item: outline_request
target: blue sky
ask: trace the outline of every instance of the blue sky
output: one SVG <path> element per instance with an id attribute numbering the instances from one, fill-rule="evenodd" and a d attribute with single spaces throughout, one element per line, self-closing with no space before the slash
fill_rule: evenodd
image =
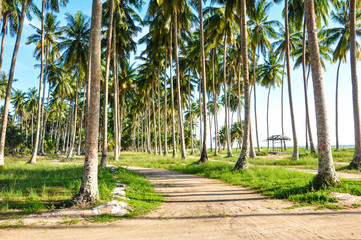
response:
<path id="1" fill-rule="evenodd" d="M 38 77 L 40 70 L 33 67 L 38 63 L 33 56 L 34 45 L 25 45 L 26 40 L 34 31 L 29 24 L 40 26 L 40 21 L 34 18 L 32 21 L 26 20 L 21 41 L 15 72 L 15 77 L 18 81 L 13 84 L 14 89 L 21 89 L 25 91 L 29 88 L 35 87 L 38 88 L 39 84 Z M 348 56 L 347 63 L 341 65 L 340 77 L 339 102 L 339 133 L 341 145 L 354 144 L 353 125 L 353 116 L 350 69 Z M 305 115 L 302 68 L 292 71 L 292 84 L 298 140 L 301 146 L 305 144 Z M 335 144 L 335 88 L 337 64 L 326 63 L 327 72 L 323 74 L 330 130 L 331 144 Z M 267 138 L 266 125 L 266 107 L 268 90 L 263 87 L 257 86 L 257 109 L 260 144 L 264 146 L 267 144 L 263 140 Z M 280 102 L 282 89 L 278 88 L 271 91 L 270 116 L 270 135 L 281 133 L 280 117 L 281 107 Z M 78 0 L 79 1 L 70 0 L 67 7 L 61 9 L 58 18 L 65 25 L 63 14 L 69 12 L 73 14 L 78 11 L 82 11 L 86 15 L 91 16 L 91 5 L 92 1 Z M 6 35 L 4 58 L 2 71 L 8 73 L 15 40 L 16 39 Z M 310 78 L 308 93 L 309 97 L 310 115 L 314 141 L 317 145 L 314 103 L 312 83 L 312 79 Z M 284 103 L 285 135 L 292 137 L 292 133 L 289 110 L 287 83 L 285 84 Z M 270 19 L 274 19 L 283 22 L 281 15 L 283 4 L 272 6 L 270 13 Z M 220 112 L 219 126 L 224 123 L 224 113 Z M 252 98 L 252 127 L 254 132 L 254 123 L 253 100 Z M 147 7 L 145 4 L 140 15 L 144 16 Z M 136 39 L 138 39 L 146 33 L 146 27 Z M 138 55 L 144 48 L 144 46 L 138 46 Z M 41 0 L 35 0 L 35 5 L 40 6 Z M 361 68 L 361 63 L 358 61 L 358 73 Z M 359 87 L 359 92 L 361 91 L 361 87 Z M 332 22 L 329 26 L 333 26 Z M 253 136 L 255 139 L 255 132 Z"/>

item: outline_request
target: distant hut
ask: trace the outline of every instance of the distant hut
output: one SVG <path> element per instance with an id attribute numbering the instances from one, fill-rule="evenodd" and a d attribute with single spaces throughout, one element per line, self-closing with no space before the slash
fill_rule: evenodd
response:
<path id="1" fill-rule="evenodd" d="M 283 135 L 272 135 L 266 140 L 268 141 L 272 141 L 272 145 L 273 153 L 282 152 L 283 152 L 282 142 L 292 140 L 288 137 Z"/>

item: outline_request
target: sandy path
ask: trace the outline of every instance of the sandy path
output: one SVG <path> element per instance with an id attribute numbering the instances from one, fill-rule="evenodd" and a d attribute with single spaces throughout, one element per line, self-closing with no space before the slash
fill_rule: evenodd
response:
<path id="1" fill-rule="evenodd" d="M 122 220 L 115 223 L 62 226 L 36 226 L 24 229 L 14 229 L 0 230 L 0 239 L 87 239 L 130 239 L 134 240 L 141 239 L 255 239 L 361 239 L 361 209 L 354 209 L 334 211 L 328 210 L 316 211 L 312 208 L 285 209 L 293 204 L 279 200 L 269 200 L 265 197 L 255 193 L 249 189 L 225 184 L 217 180 L 213 180 L 191 175 L 160 169 L 149 169 L 137 167 L 131 167 L 130 169 L 137 171 L 149 178 L 159 192 L 166 195 L 165 202 L 160 208 L 143 217 Z"/>

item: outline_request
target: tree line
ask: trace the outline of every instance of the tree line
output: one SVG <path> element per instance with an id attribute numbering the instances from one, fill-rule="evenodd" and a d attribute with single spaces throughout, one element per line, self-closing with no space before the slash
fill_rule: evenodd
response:
<path id="1" fill-rule="evenodd" d="M 287 84 L 293 136 L 293 159 L 298 161 L 299 155 L 292 92 L 292 68 L 302 67 L 305 103 L 306 147 L 312 152 L 318 150 L 319 166 L 317 181 L 321 184 L 331 184 L 339 182 L 333 164 L 322 75 L 327 61 L 338 64 L 335 101 L 336 113 L 336 151 L 339 151 L 338 132 L 338 90 L 340 65 L 350 56 L 355 136 L 355 151 L 351 166 L 359 168 L 361 159 L 361 134 L 356 63 L 361 57 L 357 37 L 361 36 L 361 3 L 354 0 L 341 1 L 315 0 L 279 1 L 215 0 L 204 8 L 202 0 L 149 0 L 145 17 L 141 18 L 138 13 L 144 3 L 138 0 L 94 0 L 91 19 L 81 12 L 65 14 L 66 25 L 61 26 L 57 14 L 61 6 L 66 6 L 67 0 L 42 0 L 41 10 L 30 0 L 0 0 L 2 18 L 2 36 L 0 60 L 0 73 L 2 64 L 5 38 L 8 33 L 16 38 L 9 74 L 1 73 L 0 99 L 5 101 L 1 111 L 0 165 L 5 166 L 4 158 L 6 154 L 32 153 L 29 164 L 36 164 L 36 155 L 48 153 L 63 153 L 69 161 L 74 154 L 85 155 L 84 173 L 81 190 L 75 201 L 80 204 L 97 200 L 98 151 L 102 151 L 101 168 L 107 165 L 109 151 L 114 151 L 114 159 L 118 161 L 122 150 L 142 151 L 166 156 L 171 151 L 174 158 L 179 150 L 183 159 L 187 158 L 187 148 L 193 154 L 196 147 L 202 152 L 198 164 L 208 162 L 208 148 L 216 157 L 221 147 L 227 148 L 227 156 L 232 156 L 235 141 L 242 150 L 234 169 L 249 169 L 248 159 L 255 157 L 255 148 L 260 151 L 257 115 L 257 86 L 268 87 L 267 106 L 267 136 L 269 137 L 269 109 L 271 88 L 282 87 L 282 131 L 283 135 L 283 87 Z M 32 88 L 25 92 L 12 88 L 16 62 L 25 18 L 35 17 L 41 21 L 41 27 L 32 26 L 35 32 L 27 38 L 27 44 L 35 45 L 34 56 L 40 62 L 39 89 Z M 310 76 L 312 79 L 316 111 L 317 143 L 313 140 L 309 114 L 308 87 Z M 284 3 L 283 23 L 268 18 L 273 5 Z M 131 54 L 136 53 L 137 44 L 144 44 L 145 48 L 137 58 L 138 65 L 132 62 Z M 145 26 L 150 30 L 137 43 L 134 39 Z M 223 127 L 218 121 L 220 110 L 224 110 L 225 121 Z M 255 126 L 251 126 L 251 104 L 254 104 Z M 337 23 L 339 27 L 322 27 L 330 21 Z M 13 114 L 9 114 L 10 103 L 14 109 Z M 256 135 L 256 144 L 252 140 L 252 132 Z M 198 128 L 200 139 L 195 132 Z"/>

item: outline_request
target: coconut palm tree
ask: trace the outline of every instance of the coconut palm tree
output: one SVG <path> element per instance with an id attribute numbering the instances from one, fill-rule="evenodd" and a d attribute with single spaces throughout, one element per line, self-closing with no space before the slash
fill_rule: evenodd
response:
<path id="1" fill-rule="evenodd" d="M 350 166 L 354 168 L 359 168 L 361 164 L 361 125 L 359 103 L 358 91 L 357 68 L 357 45 L 356 36 L 361 36 L 356 32 L 360 25 L 360 8 L 356 8 L 356 4 L 357 4 L 355 0 L 350 0 L 350 54 L 352 85 L 353 106 L 354 114 L 354 120 L 355 142 L 355 150 L 353 159 Z"/>
<path id="2" fill-rule="evenodd" d="M 18 27 L 19 14 L 18 13 L 17 1 L 15 0 L 5 0 L 1 5 L 1 0 L 0 1 L 0 14 L 2 14 L 2 22 L 3 24 L 1 32 L 2 36 L 0 55 L 0 72 L 1 72 L 3 60 L 4 52 L 5 39 L 7 32 L 10 32 L 10 35 L 13 36 L 15 35 Z M 1 6 L 4 5 L 4 7 L 1 12 Z"/>
<path id="3" fill-rule="evenodd" d="M 255 125 L 257 144 L 258 152 L 260 149 L 258 134 L 257 107 L 256 96 L 257 75 L 256 77 L 257 61 L 257 55 L 260 51 L 265 56 L 267 50 L 271 50 L 272 46 L 270 42 L 269 38 L 277 38 L 277 34 L 274 28 L 280 26 L 280 23 L 278 21 L 268 20 L 267 12 L 268 12 L 272 4 L 270 3 L 266 3 L 266 0 L 261 0 L 256 3 L 255 10 L 250 12 L 250 19 L 248 22 L 248 26 L 250 30 L 251 35 L 250 36 L 252 56 L 253 56 L 253 65 L 255 66 L 253 69 L 253 80 L 254 95 L 255 117 Z"/>
<path id="4" fill-rule="evenodd" d="M 104 113 L 103 118 L 103 143 L 102 148 L 101 167 L 105 168 L 107 164 L 108 144 L 107 140 L 108 136 L 108 89 L 110 61 L 111 53 L 111 46 L 112 40 L 113 26 L 114 4 L 114 0 L 110 0 L 108 1 L 107 2 L 108 8 L 109 20 L 107 34 L 107 40 L 106 61 L 105 77 L 104 82 L 104 105 L 103 109 Z"/>
<path id="5" fill-rule="evenodd" d="M 78 11 L 74 16 L 69 13 L 65 14 L 65 18 L 67 22 L 66 26 L 62 27 L 62 31 L 65 37 L 61 38 L 64 40 L 58 44 L 59 50 L 64 50 L 62 57 L 64 61 L 65 66 L 71 68 L 75 68 L 77 78 L 76 83 L 74 107 L 74 114 L 72 122 L 73 126 L 72 127 L 73 131 L 71 135 L 70 147 L 66 159 L 70 159 L 72 155 L 75 144 L 75 140 L 77 121 L 78 92 L 79 86 L 81 83 L 81 73 L 85 71 L 86 67 L 87 59 L 88 46 L 89 32 L 89 18 L 84 15 L 83 13 Z"/>
<path id="6" fill-rule="evenodd" d="M 317 129 L 318 145 L 318 173 L 314 181 L 316 188 L 326 185 L 334 184 L 338 182 L 338 180 L 334 166 L 333 161 L 328 129 L 326 104 L 324 94 L 322 72 L 319 50 L 316 23 L 315 18 L 314 1 L 310 0 L 305 0 L 305 6 L 308 37 L 310 46 L 311 62 L 315 103 Z"/>
<path id="7" fill-rule="evenodd" d="M 267 108 L 267 139 L 269 139 L 269 104 L 271 89 L 281 85 L 282 77 L 283 73 L 282 69 L 282 65 L 278 63 L 277 55 L 275 54 L 271 51 L 268 55 L 268 59 L 266 59 L 264 64 L 260 65 L 257 70 L 259 78 L 262 79 L 262 85 L 268 87 Z M 267 149 L 269 149 L 269 141 L 267 141 Z"/>
<path id="8" fill-rule="evenodd" d="M 240 20 L 241 26 L 241 44 L 243 71 L 244 92 L 244 96 L 245 106 L 244 105 L 245 113 L 245 120 L 243 136 L 242 143 L 242 148 L 240 156 L 237 162 L 234 167 L 234 169 L 248 169 L 249 165 L 249 161 L 248 160 L 249 156 L 250 124 L 250 110 L 249 87 L 249 65 L 247 47 L 248 35 L 247 31 L 246 0 L 240 0 L 241 6 L 240 10 L 241 22 Z"/>
<path id="9" fill-rule="evenodd" d="M 17 36 L 14 48 L 11 64 L 9 75 L 8 83 L 6 93 L 4 108 L 2 123 L 1 127 L 0 144 L 0 167 L 5 165 L 4 158 L 5 142 L 8 117 L 8 113 L 10 102 L 11 92 L 13 80 L 14 78 L 15 66 L 21 38 L 24 21 L 27 7 L 28 7 L 28 3 L 32 1 L 30 0 L 24 0 L 22 3 L 22 8 L 20 17 L 19 21 L 19 25 L 17 33 Z"/>
<path id="10" fill-rule="evenodd" d="M 349 5 L 345 2 L 339 2 L 336 7 L 336 12 L 334 11 L 331 12 L 331 19 L 335 22 L 340 25 L 339 27 L 329 28 L 323 30 L 322 34 L 324 34 L 325 41 L 327 45 L 336 44 L 336 46 L 333 52 L 333 62 L 338 62 L 336 81 L 336 101 L 335 105 L 336 113 L 336 151 L 339 151 L 338 122 L 338 96 L 339 76 L 340 68 L 342 62 L 346 62 L 346 56 L 350 49 L 350 24 Z M 361 36 L 361 11 L 358 11 L 356 15 L 356 34 Z M 356 57 L 361 61 L 361 50 L 359 44 L 356 44 Z"/>
<path id="11" fill-rule="evenodd" d="M 100 99 L 100 82 L 101 68 L 100 70 L 101 62 L 101 36 L 102 4 L 102 0 L 93 0 L 91 30 L 91 38 L 88 40 L 92 42 L 91 55 L 92 64 L 91 71 L 91 84 L 90 88 L 91 92 L 91 96 L 89 103 L 89 110 L 87 116 L 86 152 L 82 182 L 78 195 L 75 197 L 74 202 L 81 205 L 93 203 L 98 200 L 99 196 L 98 183 L 98 175 L 97 177 L 98 169 L 98 147 L 99 121 Z"/>

